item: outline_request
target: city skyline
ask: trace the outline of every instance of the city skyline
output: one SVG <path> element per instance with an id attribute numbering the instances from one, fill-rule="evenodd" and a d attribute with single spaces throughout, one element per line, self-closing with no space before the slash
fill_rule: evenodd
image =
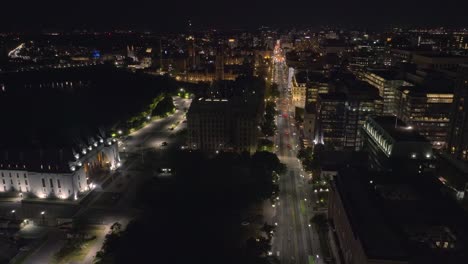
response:
<path id="1" fill-rule="evenodd" d="M 53 0 L 39 3 L 9 2 L 3 5 L 9 12 L 0 18 L 0 234 L 0 263 L 20 264 L 188 263 L 257 264 L 468 264 L 468 28 L 463 27 L 466 3 L 398 0 L 384 4 L 370 1 L 285 2 L 249 1 L 223 2 L 151 2 L 138 0 L 122 2 L 92 1 L 65 3 Z"/>
<path id="2" fill-rule="evenodd" d="M 398 27 L 408 25 L 423 27 L 445 26 L 450 27 L 460 27 L 468 26 L 464 12 L 468 6 L 466 2 L 449 0 L 440 5 L 438 1 L 407 1 L 397 0 L 383 4 L 377 1 L 364 0 L 355 2 L 336 0 L 324 2 L 314 2 L 301 0 L 293 3 L 242 0 L 235 3 L 221 3 L 211 0 L 202 1 L 152 2 L 140 0 L 129 2 L 92 1 L 86 0 L 71 4 L 53 0 L 39 2 L 33 1 L 27 2 L 28 8 L 24 8 L 24 2 L 17 2 L 11 1 L 2 4 L 6 10 L 20 11 L 21 17 L 15 12 L 7 12 L 0 19 L 0 30 L 6 31 L 13 30 L 49 30 L 92 29 L 96 30 L 131 29 L 151 30 L 157 32 L 166 32 L 183 31 L 187 29 L 190 19 L 195 29 L 207 29 L 211 28 L 226 29 L 254 29 L 262 26 L 283 27 L 290 27 L 321 26 L 325 25 L 367 28 L 372 29 Z"/>

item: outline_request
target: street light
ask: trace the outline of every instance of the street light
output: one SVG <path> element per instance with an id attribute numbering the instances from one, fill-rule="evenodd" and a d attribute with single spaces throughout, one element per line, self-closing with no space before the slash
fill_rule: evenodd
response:
<path id="1" fill-rule="evenodd" d="M 42 211 L 41 213 L 42 219 L 42 223 L 45 224 L 45 211 Z"/>

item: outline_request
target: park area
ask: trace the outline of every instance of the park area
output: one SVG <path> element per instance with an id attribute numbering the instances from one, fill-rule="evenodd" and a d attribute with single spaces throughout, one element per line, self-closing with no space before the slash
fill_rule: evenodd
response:
<path id="1" fill-rule="evenodd" d="M 78 263 L 83 263 L 91 249 L 98 245 L 99 238 L 105 237 L 106 232 L 105 227 L 100 225 L 91 225 L 84 228 L 82 232 L 69 237 L 67 241 L 61 249 L 55 254 L 53 264 Z"/>

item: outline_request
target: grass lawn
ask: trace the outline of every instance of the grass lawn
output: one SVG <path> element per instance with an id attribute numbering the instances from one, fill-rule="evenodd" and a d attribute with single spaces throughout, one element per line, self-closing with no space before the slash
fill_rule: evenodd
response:
<path id="1" fill-rule="evenodd" d="M 105 234 L 105 226 L 89 226 L 85 229 L 85 233 L 89 234 L 91 238 L 92 237 L 96 237 L 93 239 L 86 239 L 83 241 L 77 241 L 75 249 L 71 250 L 63 256 L 54 258 L 54 264 L 63 264 L 73 262 L 79 263 L 83 261 L 88 253 L 90 248 L 92 248 L 97 242 L 97 237 L 104 236 Z M 66 247 L 68 243 L 63 247 Z"/>

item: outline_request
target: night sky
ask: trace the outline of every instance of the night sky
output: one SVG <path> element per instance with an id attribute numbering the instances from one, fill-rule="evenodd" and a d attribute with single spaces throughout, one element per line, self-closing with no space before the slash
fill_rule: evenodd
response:
<path id="1" fill-rule="evenodd" d="M 307 0 L 273 1 L 255 0 L 219 1 L 209 0 L 178 0 L 165 1 L 155 0 L 151 1 L 145 0 L 112 1 L 106 0 L 35 0 L 11 1 L 1 2 L 1 11 L 6 10 L 0 17 L 0 30 L 31 29 L 68 29 L 81 28 L 102 29 L 131 28 L 149 29 L 157 31 L 172 31 L 183 30 L 189 18 L 193 20 L 195 27 L 204 28 L 214 27 L 219 28 L 254 28 L 262 25 L 285 26 L 329 25 L 383 26 L 409 24 L 419 26 L 431 26 L 435 25 L 452 26 L 464 26 L 468 24 L 467 13 L 468 1 L 460 0 L 396 0 L 392 1 L 362 0 L 331 0 L 321 1 Z"/>

